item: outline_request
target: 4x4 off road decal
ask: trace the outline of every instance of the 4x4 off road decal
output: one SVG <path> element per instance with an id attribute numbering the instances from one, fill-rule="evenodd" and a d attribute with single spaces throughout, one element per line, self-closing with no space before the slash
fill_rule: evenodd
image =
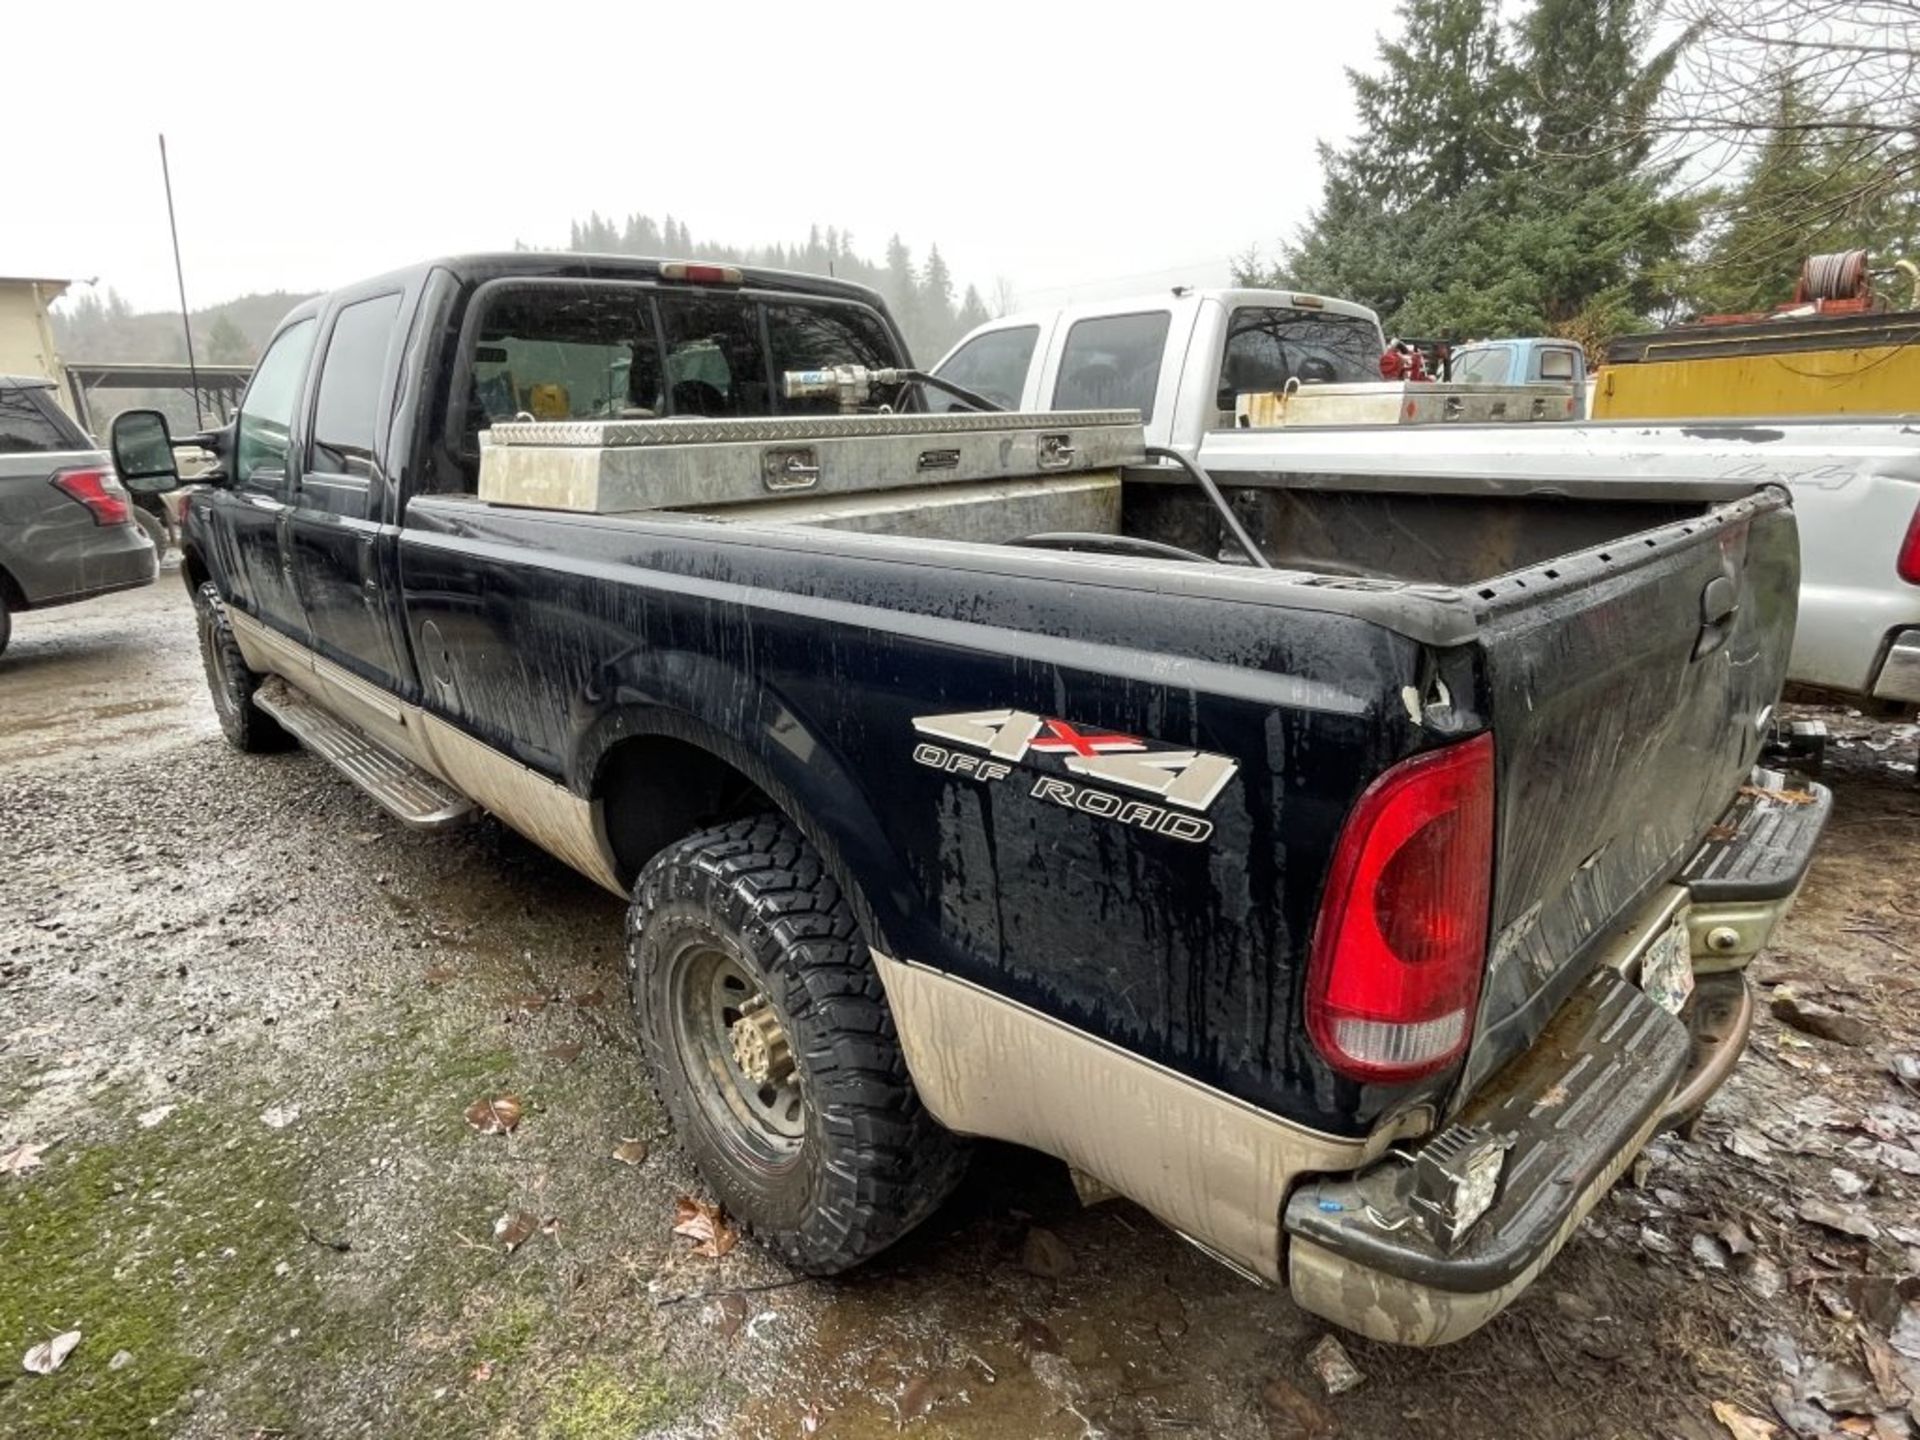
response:
<path id="1" fill-rule="evenodd" d="M 1069 773 L 1154 796 L 1164 804 L 1141 802 L 1055 776 L 1041 776 L 1029 792 L 1033 797 L 1185 841 L 1200 842 L 1212 835 L 1213 822 L 1180 811 L 1205 812 L 1238 770 L 1237 761 L 1219 754 L 1165 747 L 1139 737 L 1097 729 L 1021 711 L 997 710 L 914 717 L 913 725 L 920 734 L 967 748 L 962 751 L 924 742 L 914 747 L 914 761 L 936 769 L 992 782 L 1007 778 L 1014 764 L 1035 756 L 1058 756 Z"/>

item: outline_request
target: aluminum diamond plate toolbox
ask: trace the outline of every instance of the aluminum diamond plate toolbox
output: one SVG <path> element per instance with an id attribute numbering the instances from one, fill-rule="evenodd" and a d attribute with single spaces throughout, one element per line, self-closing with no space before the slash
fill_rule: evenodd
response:
<path id="1" fill-rule="evenodd" d="M 479 498 L 496 503 L 597 513 L 660 509 L 708 509 L 784 497 L 842 495 L 920 487 L 1113 471 L 1144 460 L 1142 427 L 1136 411 L 1119 410 L 935 415 L 898 414 L 741 419 L 676 419 L 498 423 L 482 436 Z"/>

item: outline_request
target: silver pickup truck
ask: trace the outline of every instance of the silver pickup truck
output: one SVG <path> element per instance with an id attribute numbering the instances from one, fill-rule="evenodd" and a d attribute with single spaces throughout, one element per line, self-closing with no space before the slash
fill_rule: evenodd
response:
<path id="1" fill-rule="evenodd" d="M 1222 481 L 1247 474 L 1296 489 L 1344 489 L 1361 480 L 1386 492 L 1453 485 L 1461 495 L 1481 493 L 1489 477 L 1515 481 L 1668 480 L 1701 484 L 1735 481 L 1786 485 L 1793 497 L 1802 548 L 1799 621 L 1788 670 L 1789 681 L 1891 709 L 1920 705 L 1920 418 L 1580 422 L 1560 424 L 1239 428 L 1234 409 L 1249 387 L 1266 392 L 1281 373 L 1351 378 L 1373 363 L 1380 333 L 1370 311 L 1335 299 L 1254 289 L 1173 292 L 1005 317 L 970 332 L 934 369 L 1018 410 L 1039 410 L 1084 404 L 1095 390 L 1104 404 L 1137 406 L 1146 418 L 1146 441 L 1195 459 Z M 1438 534 L 1406 537 L 1415 547 L 1447 543 Z"/>
<path id="2" fill-rule="evenodd" d="M 50 380 L 0 375 L 0 651 L 9 644 L 13 612 L 62 604 L 153 582 L 157 574 L 157 555 L 107 457 L 55 403 Z"/>

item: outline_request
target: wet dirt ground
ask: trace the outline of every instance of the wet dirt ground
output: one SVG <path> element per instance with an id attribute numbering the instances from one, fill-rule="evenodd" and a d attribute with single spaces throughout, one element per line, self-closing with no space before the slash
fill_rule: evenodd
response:
<path id="1" fill-rule="evenodd" d="M 1345 1340 L 1363 1383 L 1329 1399 L 1306 1357 L 1328 1328 L 1226 1272 L 1125 1203 L 1080 1210 L 1059 1166 L 1021 1151 L 984 1147 L 965 1189 L 924 1229 L 858 1275 L 800 1282 L 745 1243 L 714 1261 L 671 1232 L 678 1197 L 702 1193 L 639 1084 L 620 980 L 620 905 L 490 820 L 454 834 L 410 835 L 311 756 L 245 757 L 224 745 L 205 694 L 185 591 L 170 568 L 155 588 L 20 620 L 0 667 L 0 1436 L 884 1436 L 1725 1436 L 1714 1401 L 1812 1433 L 1902 1435 L 1912 1362 L 1884 1342 L 1920 1342 L 1920 1103 L 1889 1067 L 1920 1047 L 1920 811 L 1911 734 L 1825 712 L 1843 737 L 1828 764 L 1836 817 L 1803 899 L 1755 979 L 1866 1022 L 1860 1045 L 1812 1037 L 1762 1014 L 1750 1053 L 1691 1138 L 1662 1138 L 1524 1298 L 1472 1340 L 1425 1354 Z M 463 1117 L 472 1102 L 505 1093 L 524 1107 L 511 1135 L 481 1135 Z M 73 1329 L 83 1338 L 52 1375 L 26 1373 L 27 1349 Z M 527 1238 L 509 1253 L 495 1223 L 518 1215 Z"/>

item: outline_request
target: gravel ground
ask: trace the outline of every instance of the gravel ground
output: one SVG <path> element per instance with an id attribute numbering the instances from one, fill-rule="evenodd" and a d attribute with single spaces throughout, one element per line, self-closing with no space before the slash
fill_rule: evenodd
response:
<path id="1" fill-rule="evenodd" d="M 1469 1342 L 1427 1354 L 1346 1341 L 1364 1382 L 1328 1399 L 1306 1357 L 1327 1328 L 1215 1266 L 1127 1204 L 1078 1209 L 1056 1164 L 991 1146 L 966 1187 L 924 1230 L 854 1277 L 800 1282 L 745 1243 L 716 1261 L 671 1233 L 678 1199 L 702 1193 L 638 1083 L 619 970 L 620 906 L 491 821 L 448 835 L 411 836 L 310 756 L 240 756 L 221 741 L 201 679 L 186 594 L 171 568 L 154 588 L 20 620 L 0 667 L 0 1436 L 373 1436 L 1022 1436 L 1727 1436 L 1714 1402 L 1808 1433 L 1910 1435 L 1905 1388 L 1920 1378 L 1920 1101 L 1893 1072 L 1920 1044 L 1920 913 L 1913 732 L 1831 711 L 1836 819 L 1801 904 L 1756 975 L 1765 998 L 1821 1003 L 1860 1022 L 1857 1045 L 1816 1038 L 1763 1015 L 1751 1053 L 1691 1138 L 1661 1139 L 1522 1302 Z M 504 1094 L 521 1105 L 511 1134 L 481 1135 L 463 1116 L 473 1102 Z M 27 1349 L 77 1328 L 82 1340 L 53 1375 L 26 1373 Z M 517 1216 L 526 1238 L 509 1253 L 495 1227 Z"/>

